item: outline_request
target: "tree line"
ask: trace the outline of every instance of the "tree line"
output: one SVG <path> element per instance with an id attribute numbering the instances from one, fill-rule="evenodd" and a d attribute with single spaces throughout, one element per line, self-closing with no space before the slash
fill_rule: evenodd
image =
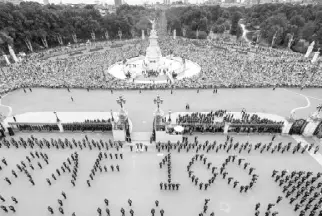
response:
<path id="1" fill-rule="evenodd" d="M 65 5 L 44 5 L 34 2 L 23 2 L 19 5 L 14 5 L 10 3 L 0 3 L 0 54 L 8 53 L 8 45 L 13 46 L 16 51 L 32 52 L 37 50 L 71 43 L 84 42 L 95 37 L 95 40 L 110 39 L 118 38 L 119 31 L 122 31 L 122 38 L 130 38 L 141 33 L 142 29 L 146 30 L 151 27 L 148 18 L 154 16 L 154 10 L 148 10 L 141 6 L 135 6 L 123 5 L 117 8 L 116 13 L 109 13 L 105 16 L 101 16 L 100 12 L 91 5 L 87 5 L 84 7 L 76 7 Z"/>
<path id="2" fill-rule="evenodd" d="M 242 20 L 252 32 L 249 38 L 256 42 L 260 42 L 267 45 L 282 46 L 286 47 L 290 44 L 293 50 L 300 51 L 306 50 L 307 44 L 316 41 L 315 48 L 321 47 L 322 41 L 322 5 L 274 4 L 260 4 L 248 8 L 242 7 L 233 7 L 223 8 L 218 5 L 206 6 L 172 7 L 166 11 L 160 10 L 148 9 L 142 6 L 123 5 L 117 8 L 116 13 L 108 13 L 104 17 L 92 4 L 84 7 L 63 5 L 44 5 L 34 2 L 23 2 L 19 5 L 14 5 L 10 3 L 0 3 L 0 54 L 8 53 L 8 45 L 13 46 L 16 51 L 32 52 L 40 49 L 62 45 L 69 43 L 85 42 L 95 36 L 95 40 L 101 40 L 119 38 L 119 32 L 123 33 L 121 38 L 128 38 L 140 36 L 143 29 L 146 33 L 151 27 L 149 20 L 156 17 L 159 29 L 169 34 L 176 30 L 176 35 L 192 38 L 205 39 L 211 31 L 218 34 L 229 33 L 239 38 L 242 34 L 242 30 L 239 24 Z"/>
<path id="3" fill-rule="evenodd" d="M 172 8 L 167 11 L 168 29 L 176 29 L 177 34 L 183 35 L 185 32 L 188 37 L 195 38 L 199 32 L 199 38 L 204 38 L 208 35 L 210 31 L 220 34 L 227 32 L 238 37 L 242 36 L 242 30 L 238 24 L 242 21 L 252 33 L 249 38 L 255 42 L 259 42 L 269 46 L 278 46 L 289 47 L 296 51 L 305 52 L 309 43 L 315 40 L 315 50 L 322 47 L 322 5 L 278 4 L 259 4 L 248 8 L 242 7 L 235 7 L 223 8 L 219 6 L 196 6 Z"/>
<path id="4" fill-rule="evenodd" d="M 261 31 L 256 31 L 255 38 L 262 38 L 270 44 L 274 40 L 274 45 L 287 47 L 288 46 L 296 51 L 302 52 L 306 50 L 305 42 L 307 44 L 315 40 L 315 49 L 320 48 L 322 44 L 322 5 L 277 4 L 265 4 L 263 5 L 258 5 L 251 7 L 253 8 L 246 9 L 245 17 L 249 28 L 255 30 L 259 29 Z"/>
<path id="5" fill-rule="evenodd" d="M 225 32 L 229 32 L 233 35 L 237 36 L 237 38 L 241 36 L 242 32 L 241 28 L 238 24 L 240 20 L 245 12 L 245 7 L 237 7 L 223 8 L 218 5 L 214 6 L 208 6 L 203 6 L 176 7 L 166 10 L 167 19 L 168 23 L 168 29 L 172 32 L 175 28 L 178 35 L 185 36 L 191 38 L 205 39 L 211 30 L 215 33 L 221 34 Z"/>

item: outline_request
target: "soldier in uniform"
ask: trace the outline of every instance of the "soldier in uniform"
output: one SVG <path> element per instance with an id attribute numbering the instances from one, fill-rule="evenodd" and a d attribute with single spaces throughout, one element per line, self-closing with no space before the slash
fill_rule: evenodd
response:
<path id="1" fill-rule="evenodd" d="M 48 205 L 48 210 L 51 214 L 55 214 L 54 213 L 53 209 L 49 206 Z"/>

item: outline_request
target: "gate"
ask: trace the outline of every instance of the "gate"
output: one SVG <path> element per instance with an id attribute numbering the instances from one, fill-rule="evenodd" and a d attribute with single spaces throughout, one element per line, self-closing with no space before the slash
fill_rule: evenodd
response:
<path id="1" fill-rule="evenodd" d="M 313 134 L 315 136 L 317 136 L 317 138 L 322 138 L 322 120 L 318 125 Z"/>
<path id="2" fill-rule="evenodd" d="M 301 135 L 303 132 L 305 128 L 308 123 L 307 121 L 303 119 L 298 119 L 300 120 L 297 120 L 293 123 L 291 128 L 289 132 L 290 135 L 296 134 L 297 135 Z"/>

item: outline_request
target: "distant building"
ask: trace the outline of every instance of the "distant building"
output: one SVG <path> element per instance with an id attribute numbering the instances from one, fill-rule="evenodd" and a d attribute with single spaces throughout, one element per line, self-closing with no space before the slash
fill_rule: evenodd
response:
<path id="1" fill-rule="evenodd" d="M 164 4 L 170 4 L 170 0 L 164 0 Z"/>
<path id="2" fill-rule="evenodd" d="M 49 3 L 49 0 L 43 0 L 43 4 L 46 5 L 50 4 Z"/>
<path id="3" fill-rule="evenodd" d="M 23 0 L 0 0 L 0 2 L 7 3 L 11 3 L 15 5 L 19 5 L 22 1 L 23 3 Z"/>
<path id="4" fill-rule="evenodd" d="M 189 0 L 184 0 L 184 4 L 188 4 L 189 2 Z"/>
<path id="5" fill-rule="evenodd" d="M 114 0 L 115 4 L 116 7 L 121 6 L 123 3 L 123 1 L 121 0 Z"/>

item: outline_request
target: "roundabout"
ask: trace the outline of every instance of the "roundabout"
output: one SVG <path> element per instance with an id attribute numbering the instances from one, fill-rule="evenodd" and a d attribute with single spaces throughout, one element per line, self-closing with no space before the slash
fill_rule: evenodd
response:
<path id="1" fill-rule="evenodd" d="M 140 84 L 149 83 L 159 84 L 166 83 L 172 83 L 176 81 L 181 79 L 193 77 L 201 72 L 201 68 L 198 64 L 186 59 L 180 57 L 176 57 L 171 54 L 167 56 L 163 57 L 157 40 L 158 38 L 157 33 L 154 26 L 154 20 L 153 22 L 152 29 L 150 34 L 149 41 L 149 46 L 146 51 L 146 56 L 140 56 L 129 59 L 125 59 L 116 63 L 109 67 L 106 73 L 110 74 L 117 78 Z"/>
<path id="2" fill-rule="evenodd" d="M 140 56 L 127 60 L 126 63 L 119 62 L 109 67 L 106 73 L 108 73 L 119 79 L 125 80 L 126 78 L 129 82 L 140 83 L 154 83 L 159 84 L 166 83 L 170 81 L 175 83 L 175 80 L 180 80 L 185 78 L 189 78 L 196 75 L 201 72 L 201 67 L 197 64 L 189 60 L 185 60 L 185 64 L 180 57 L 172 57 L 170 56 L 166 57 L 162 57 L 161 62 L 162 62 L 159 68 L 159 72 L 153 73 L 147 73 L 144 67 L 145 56 Z"/>

